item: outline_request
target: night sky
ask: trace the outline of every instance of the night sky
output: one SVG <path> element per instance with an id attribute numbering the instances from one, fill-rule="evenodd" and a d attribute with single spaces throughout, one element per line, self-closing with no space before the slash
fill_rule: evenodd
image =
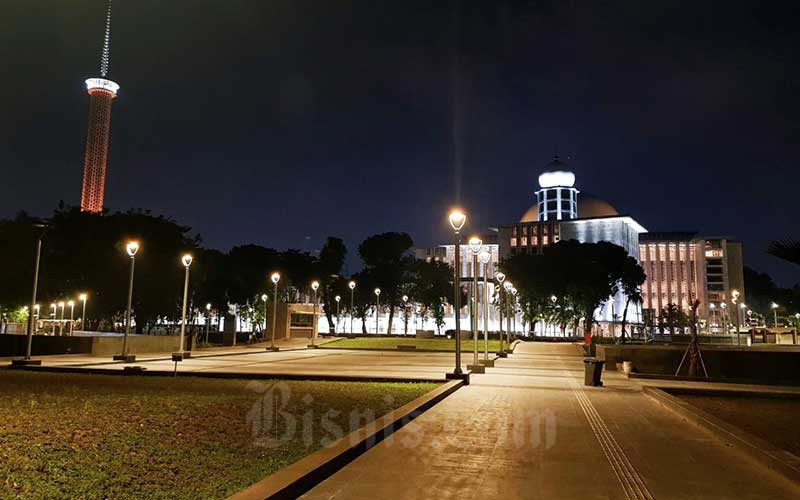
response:
<path id="1" fill-rule="evenodd" d="M 514 223 L 533 202 L 537 176 L 556 152 L 576 172 L 578 188 L 609 201 L 650 230 L 698 230 L 709 235 L 731 235 L 743 241 L 746 264 L 769 273 L 784 286 L 800 280 L 800 271 L 763 253 L 768 240 L 798 235 L 800 72 L 797 65 L 799 2 L 675 1 L 543 1 L 521 2 L 257 0 L 116 0 L 114 7 L 110 78 L 122 85 L 113 113 L 106 205 L 109 209 L 148 208 L 192 226 L 209 246 L 225 249 L 245 241 L 281 248 L 318 249 L 327 235 L 342 236 L 355 256 L 357 244 L 367 235 L 391 230 L 410 232 L 419 247 L 447 241 L 446 208 L 457 201 L 469 211 L 471 229 Z M 20 209 L 46 216 L 60 202 L 79 204 L 88 102 L 83 79 L 97 76 L 105 13 L 105 0 L 4 0 L 0 29 L 0 138 L 0 167 L 3 173 L 0 217 L 12 216 Z M 349 259 L 350 272 L 358 270 L 356 257 Z"/>

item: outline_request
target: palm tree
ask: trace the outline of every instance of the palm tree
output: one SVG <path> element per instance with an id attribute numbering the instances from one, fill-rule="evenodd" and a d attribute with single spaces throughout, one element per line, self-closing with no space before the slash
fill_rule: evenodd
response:
<path id="1" fill-rule="evenodd" d="M 785 239 L 771 242 L 767 249 L 767 253 L 786 261 L 800 266 L 800 241 L 791 239 Z"/>

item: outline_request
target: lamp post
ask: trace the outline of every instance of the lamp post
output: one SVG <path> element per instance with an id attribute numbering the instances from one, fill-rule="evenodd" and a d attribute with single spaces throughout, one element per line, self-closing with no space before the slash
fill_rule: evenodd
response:
<path id="1" fill-rule="evenodd" d="M 736 327 L 737 345 L 741 345 L 740 338 L 739 339 L 740 331 L 740 324 L 739 311 L 737 307 L 737 303 L 739 295 L 738 290 L 734 289 L 731 292 L 731 300 L 734 309 L 736 321 Z"/>
<path id="2" fill-rule="evenodd" d="M 85 316 L 86 318 L 86 305 L 88 297 L 87 293 L 82 293 L 79 295 L 79 299 L 82 303 L 81 327 L 82 331 L 86 331 Z"/>
<path id="3" fill-rule="evenodd" d="M 271 339 L 271 343 L 267 350 L 272 351 L 278 351 L 279 349 L 275 344 L 275 336 L 277 324 L 277 306 L 278 288 L 278 284 L 280 280 L 280 275 L 278 272 L 274 272 L 270 278 L 274 285 L 273 307 L 272 324 Z"/>
<path id="4" fill-rule="evenodd" d="M 205 340 L 205 344 L 208 345 L 209 341 L 210 330 L 211 318 L 211 314 L 212 304 L 208 302 L 205 306 L 206 314 L 205 312 L 206 331 Z"/>
<path id="5" fill-rule="evenodd" d="M 503 346 L 504 341 L 503 322 L 504 294 L 503 296 L 504 288 L 505 274 L 499 271 L 495 276 L 498 282 L 498 303 L 499 325 L 499 338 L 500 344 L 498 354 L 499 356 L 504 357 L 505 353 Z"/>
<path id="6" fill-rule="evenodd" d="M 64 334 L 64 318 L 65 304 L 62 300 L 58 304 L 59 309 L 60 307 L 59 328 L 59 336 L 63 336 Z"/>
<path id="7" fill-rule="evenodd" d="M 52 314 L 51 312 L 52 320 L 52 335 L 55 336 L 56 322 L 57 303 L 52 303 L 50 307 L 52 308 Z"/>
<path id="8" fill-rule="evenodd" d="M 340 304 L 341 298 L 340 294 L 335 296 L 336 308 L 336 314 L 335 333 L 337 334 L 339 333 L 340 315 Z"/>
<path id="9" fill-rule="evenodd" d="M 723 331 L 726 336 L 728 333 L 728 328 L 727 321 L 728 321 L 726 308 L 727 310 L 727 305 L 724 301 L 720 305 L 721 310 L 722 308 L 722 313 Z"/>
<path id="10" fill-rule="evenodd" d="M 31 360 L 32 340 L 35 327 L 34 316 L 36 305 L 39 272 L 41 257 L 42 242 L 47 226 L 43 224 L 37 224 L 33 227 L 38 230 L 38 234 L 36 246 L 34 272 L 32 288 L 32 297 L 27 320 L 27 342 L 26 353 L 23 359 L 16 360 L 12 360 L 12 365 L 41 365 L 41 360 Z"/>
<path id="11" fill-rule="evenodd" d="M 776 329 L 778 325 L 777 322 L 777 308 L 779 307 L 777 303 L 773 302 L 772 302 L 770 307 L 771 307 L 773 311 L 774 321 L 774 326 Z"/>
<path id="12" fill-rule="evenodd" d="M 185 275 L 183 295 L 181 325 L 178 351 L 172 355 L 173 361 L 180 361 L 191 356 L 190 351 L 184 348 L 185 344 L 184 338 L 185 338 L 186 311 L 188 295 L 188 290 L 190 269 L 193 259 L 192 255 L 187 253 L 181 257 L 181 262 L 185 269 Z"/>
<path id="13" fill-rule="evenodd" d="M 488 364 L 488 272 L 489 268 L 488 265 L 491 260 L 491 252 L 484 250 L 479 254 L 479 259 L 483 266 L 483 294 L 482 298 L 483 306 L 484 353 L 484 358 L 483 360 L 484 364 Z"/>
<path id="14" fill-rule="evenodd" d="M 713 335 L 713 331 L 712 329 L 714 324 L 716 324 L 712 322 L 715 321 L 715 316 L 716 306 L 714 303 L 710 303 L 709 306 L 709 311 L 710 309 L 708 328 L 709 333 Z"/>
<path id="15" fill-rule="evenodd" d="M 553 295 L 551 295 L 550 299 L 553 305 L 554 308 L 554 310 L 558 299 L 557 296 Z M 556 334 L 556 325 L 552 325 L 553 327 L 553 335 L 555 338 Z"/>
<path id="16" fill-rule="evenodd" d="M 511 337 L 512 319 L 514 312 L 512 301 L 513 300 L 511 292 L 513 288 L 513 284 L 509 281 L 505 281 L 504 285 L 504 289 L 506 300 L 507 305 L 510 306 L 506 320 L 506 353 L 510 350 Z"/>
<path id="17" fill-rule="evenodd" d="M 316 280 L 312 282 L 311 286 L 313 293 L 313 314 L 312 321 L 311 344 L 307 347 L 313 348 L 317 347 L 315 343 L 317 328 L 317 291 L 319 287 L 319 282 Z"/>
<path id="18" fill-rule="evenodd" d="M 265 293 L 261 295 L 261 299 L 263 303 L 263 331 L 262 340 L 266 341 L 267 323 L 267 311 L 268 295 Z"/>
<path id="19" fill-rule="evenodd" d="M 513 310 L 513 330 L 516 337 L 517 332 L 516 328 L 517 308 L 518 303 L 517 300 L 517 296 L 518 290 L 514 287 L 512 287 L 511 293 L 512 291 L 513 304 L 512 302 Z M 509 338 L 508 343 L 509 351 L 510 349 L 511 339 Z"/>
<path id="20" fill-rule="evenodd" d="M 356 286 L 356 282 L 351 280 L 348 285 L 350 292 L 351 297 L 350 320 L 350 334 L 353 335 L 353 328 L 354 306 L 354 290 Z"/>
<path id="21" fill-rule="evenodd" d="M 72 336 L 73 332 L 74 307 L 75 304 L 73 300 L 69 300 L 67 304 L 70 308 L 70 324 L 69 335 Z"/>
<path id="22" fill-rule="evenodd" d="M 374 293 L 376 297 L 376 329 L 375 333 L 378 334 L 379 332 L 379 327 L 380 307 L 380 303 L 379 299 L 381 292 L 380 288 L 375 288 Z"/>
<path id="23" fill-rule="evenodd" d="M 408 314 L 407 305 L 409 298 L 406 294 L 402 296 L 403 306 L 404 329 L 404 335 L 408 335 Z"/>
<path id="24" fill-rule="evenodd" d="M 479 363 L 478 354 L 478 262 L 479 264 L 478 256 L 482 247 L 482 241 L 478 236 L 474 236 L 469 239 L 469 247 L 473 257 L 472 270 L 473 277 L 472 290 L 471 312 L 470 316 L 473 338 L 473 363 L 466 367 L 476 373 L 484 373 L 485 369 L 484 365 Z"/>
<path id="25" fill-rule="evenodd" d="M 462 374 L 461 363 L 460 313 L 460 231 L 463 227 L 466 221 L 466 215 L 459 210 L 453 210 L 449 215 L 448 219 L 451 226 L 454 231 L 455 249 L 454 260 L 454 306 L 455 328 L 455 368 L 453 373 L 456 377 Z"/>
<path id="26" fill-rule="evenodd" d="M 126 246 L 126 251 L 131 260 L 127 306 L 126 315 L 125 330 L 123 340 L 122 353 L 113 357 L 114 360 L 121 360 L 125 362 L 135 362 L 135 355 L 129 355 L 127 342 L 131 324 L 131 313 L 134 279 L 135 257 L 139 249 L 139 243 L 136 241 L 130 241 Z"/>

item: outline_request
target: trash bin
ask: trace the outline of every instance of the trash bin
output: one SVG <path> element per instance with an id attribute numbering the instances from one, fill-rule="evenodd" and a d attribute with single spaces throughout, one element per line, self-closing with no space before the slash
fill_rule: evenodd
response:
<path id="1" fill-rule="evenodd" d="M 593 357 L 584 358 L 585 376 L 584 385 L 600 387 L 603 385 L 601 380 L 602 372 L 605 361 Z"/>

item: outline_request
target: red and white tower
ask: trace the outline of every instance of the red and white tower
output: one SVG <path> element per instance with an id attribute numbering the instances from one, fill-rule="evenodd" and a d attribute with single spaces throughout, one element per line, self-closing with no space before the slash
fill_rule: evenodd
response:
<path id="1" fill-rule="evenodd" d="M 116 96 L 119 89 L 119 84 L 106 78 L 109 67 L 110 52 L 111 0 L 109 0 L 106 21 L 105 33 L 101 57 L 100 72 L 100 78 L 90 78 L 86 80 L 87 90 L 90 97 L 89 102 L 89 118 L 81 196 L 81 211 L 92 213 L 101 213 L 103 209 L 109 143 L 111 112 L 112 102 Z"/>

